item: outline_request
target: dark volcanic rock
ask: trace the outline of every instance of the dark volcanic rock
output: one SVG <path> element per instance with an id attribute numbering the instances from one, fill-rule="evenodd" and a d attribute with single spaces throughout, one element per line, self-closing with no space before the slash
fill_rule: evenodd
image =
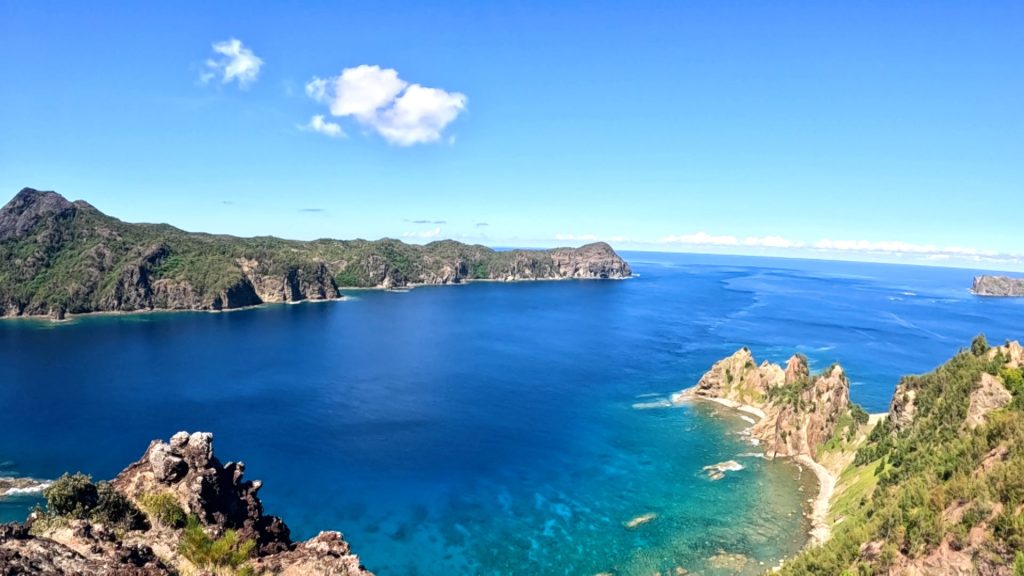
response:
<path id="1" fill-rule="evenodd" d="M 173 492 L 186 512 L 197 515 L 204 523 L 220 530 L 234 529 L 245 539 L 255 539 L 260 554 L 268 554 L 287 550 L 291 542 L 288 527 L 278 518 L 264 515 L 261 501 L 257 495 L 262 483 L 243 480 L 244 464 L 231 462 L 223 466 L 213 454 L 212 434 L 199 432 L 191 434 L 180 432 L 167 443 L 155 440 L 141 459 L 124 470 L 113 482 L 116 488 L 133 499 L 141 499 L 144 494 L 165 491 Z"/>
<path id="2" fill-rule="evenodd" d="M 111 482 L 112 488 L 139 509 L 146 509 L 146 498 L 156 495 L 172 498 L 183 511 L 198 520 L 199 525 L 210 538 L 217 538 L 234 529 L 240 541 L 252 540 L 256 545 L 246 563 L 258 573 L 291 576 L 370 576 L 339 532 L 323 532 L 307 542 L 291 543 L 288 527 L 279 517 L 265 515 L 258 494 L 261 482 L 243 480 L 245 466 L 239 462 L 221 463 L 214 454 L 211 434 L 178 432 L 168 442 L 154 441 L 140 460 L 127 467 Z M 34 511 L 27 524 L 0 524 L 0 576 L 19 574 L 155 576 L 169 574 L 206 574 L 201 566 L 195 566 L 179 545 L 184 531 L 181 527 L 165 526 L 153 518 L 129 528 L 114 529 L 96 521 L 65 517 L 56 518 Z"/>

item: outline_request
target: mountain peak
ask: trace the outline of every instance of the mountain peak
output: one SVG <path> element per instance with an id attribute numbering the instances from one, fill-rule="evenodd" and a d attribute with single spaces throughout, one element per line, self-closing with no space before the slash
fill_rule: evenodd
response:
<path id="1" fill-rule="evenodd" d="M 49 218 L 57 218 L 68 215 L 74 211 L 74 205 L 58 193 L 51 191 L 41 191 L 26 187 L 21 190 L 15 197 L 0 209 L 0 241 L 24 236 L 31 232 L 41 220 Z"/>

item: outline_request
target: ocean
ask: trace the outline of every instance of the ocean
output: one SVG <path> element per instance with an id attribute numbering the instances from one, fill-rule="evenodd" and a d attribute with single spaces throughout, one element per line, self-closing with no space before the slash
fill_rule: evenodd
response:
<path id="1" fill-rule="evenodd" d="M 694 384 L 713 362 L 747 345 L 760 360 L 783 361 L 796 351 L 808 355 L 815 370 L 840 361 L 851 379 L 851 398 L 871 412 L 883 412 L 901 375 L 929 371 L 982 331 L 994 342 L 1024 337 L 1024 300 L 977 298 L 968 292 L 975 271 L 862 263 L 626 252 L 637 276 L 628 280 L 484 283 L 396 292 L 356 291 L 344 302 L 270 306 L 226 313 L 157 313 L 79 318 L 59 325 L 33 320 L 0 321 L 0 474 L 52 478 L 70 470 L 108 479 L 143 453 L 149 441 L 182 430 L 212 431 L 220 460 L 244 460 L 249 479 L 262 479 L 265 511 L 284 517 L 297 539 L 340 529 L 368 568 L 382 575 L 673 573 L 679 568 L 707 574 L 759 573 L 805 545 L 808 526 L 802 513 L 817 488 L 812 474 L 786 461 L 764 461 L 740 433 L 746 425 L 736 414 L 704 404 L 661 407 L 668 395 Z M 36 498 L 0 499 L 0 521 L 22 520 Z M 744 467 L 712 481 L 702 467 L 733 459 Z"/>

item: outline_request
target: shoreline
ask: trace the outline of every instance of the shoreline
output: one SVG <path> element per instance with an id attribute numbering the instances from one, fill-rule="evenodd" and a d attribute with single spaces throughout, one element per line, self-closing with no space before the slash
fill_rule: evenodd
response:
<path id="1" fill-rule="evenodd" d="M 829 469 L 806 454 L 790 457 L 793 462 L 807 467 L 814 473 L 818 481 L 819 489 L 808 510 L 804 513 L 811 526 L 808 532 L 809 539 L 804 548 L 816 546 L 828 540 L 831 535 L 831 527 L 828 522 L 828 514 L 831 508 L 831 502 L 838 480 L 838 475 L 832 473 Z M 765 412 L 757 407 L 722 398 L 712 398 L 699 396 L 694 393 L 694 388 L 690 388 L 672 395 L 671 400 L 673 404 L 681 404 L 688 401 L 707 401 L 725 408 L 752 415 L 761 420 L 766 418 Z M 750 425 L 748 430 L 754 426 Z"/>
<path id="2" fill-rule="evenodd" d="M 314 304 L 347 301 L 352 299 L 343 295 L 336 298 L 321 298 L 282 302 L 265 302 L 258 304 L 230 308 L 216 309 L 191 309 L 157 308 L 126 311 L 116 310 L 107 310 L 76 313 L 67 313 L 63 319 L 57 319 L 48 314 L 10 315 L 0 315 L 0 322 L 7 321 L 13 321 L 46 322 L 52 324 L 70 323 L 77 319 L 110 316 L 129 316 L 168 313 L 199 313 L 216 314 L 236 312 L 258 309 L 278 305 L 289 305 Z"/>
<path id="3" fill-rule="evenodd" d="M 157 308 L 127 311 L 113 310 L 106 310 L 76 313 L 67 313 L 63 319 L 54 318 L 49 314 L 5 315 L 0 315 L 0 322 L 22 320 L 26 321 L 47 322 L 53 324 L 67 323 L 79 318 L 110 316 L 123 316 L 159 313 L 209 313 L 214 314 L 257 309 L 272 305 L 293 305 L 309 303 L 325 303 L 352 300 L 349 296 L 343 294 L 336 298 L 326 298 L 308 299 L 286 302 L 263 302 L 259 304 L 214 310 L 215 309 L 187 309 Z M 348 292 L 385 292 L 404 293 L 416 288 L 458 286 L 473 283 L 521 283 L 538 282 L 611 280 L 627 280 L 637 275 L 611 278 L 574 278 L 570 277 L 554 278 L 536 278 L 505 280 L 501 279 L 467 279 L 460 282 L 444 283 L 411 283 L 401 287 L 386 288 L 381 286 L 365 287 L 346 287 L 338 289 Z"/>

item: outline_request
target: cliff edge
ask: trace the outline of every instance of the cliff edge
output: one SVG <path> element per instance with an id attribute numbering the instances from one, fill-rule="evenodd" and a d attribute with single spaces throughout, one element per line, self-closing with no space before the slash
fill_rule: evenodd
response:
<path id="1" fill-rule="evenodd" d="M 189 574 L 243 575 L 247 574 L 359 576 L 373 576 L 361 564 L 339 532 L 323 532 L 308 541 L 294 543 L 283 519 L 265 514 L 258 494 L 261 482 L 243 480 L 245 465 L 240 462 L 221 463 L 213 454 L 212 434 L 178 432 L 168 442 L 154 441 L 140 460 L 127 467 L 113 481 L 94 483 L 85 475 L 66 475 L 46 489 L 47 510 L 35 510 L 25 523 L 0 525 L 0 574 L 110 574 L 130 576 Z"/>
<path id="2" fill-rule="evenodd" d="M 983 275 L 975 277 L 973 283 L 971 291 L 975 294 L 981 296 L 1008 297 L 1024 297 L 1024 278 L 1013 278 L 1005 276 L 995 276 Z"/>

